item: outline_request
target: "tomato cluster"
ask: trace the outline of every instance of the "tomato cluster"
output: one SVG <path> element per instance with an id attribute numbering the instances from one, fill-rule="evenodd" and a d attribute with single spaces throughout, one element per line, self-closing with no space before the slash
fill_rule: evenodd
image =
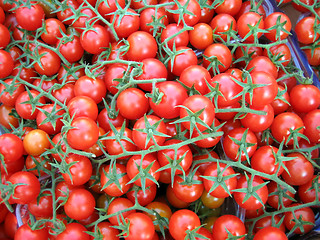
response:
<path id="1" fill-rule="evenodd" d="M 293 234 L 303 234 L 311 231 L 315 223 L 315 214 L 320 203 L 319 180 L 320 108 L 320 91 L 294 63 L 295 53 L 290 51 L 291 20 L 285 13 L 266 10 L 267 1 L 212 0 L 118 0 L 88 0 L 14 1 L 0 0 L 0 121 L 5 133 L 0 136 L 1 183 L 0 224 L 0 239 L 58 239 L 125 239 L 130 240 L 181 239 L 286 239 Z M 233 206 L 237 206 L 239 211 L 227 212 Z"/>

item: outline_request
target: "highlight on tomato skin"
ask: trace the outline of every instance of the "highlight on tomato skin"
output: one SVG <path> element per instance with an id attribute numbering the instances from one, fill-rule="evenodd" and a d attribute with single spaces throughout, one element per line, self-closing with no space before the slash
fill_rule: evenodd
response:
<path id="1" fill-rule="evenodd" d="M 223 0 L 136 0 L 130 1 L 100 0 L 22 1 L 16 2 L 0 0 L 0 161 L 1 169 L 0 238 L 7 239 L 94 240 L 126 239 L 131 240 L 182 239 L 288 239 L 288 236 L 303 237 L 315 228 L 319 211 L 319 168 L 318 163 L 320 142 L 319 115 L 320 97 L 318 80 L 320 31 L 316 26 L 320 19 L 318 3 L 312 0 L 279 1 L 277 5 L 290 4 L 298 11 L 307 12 L 296 23 L 293 16 L 277 8 L 270 9 L 270 0 L 261 1 Z"/>

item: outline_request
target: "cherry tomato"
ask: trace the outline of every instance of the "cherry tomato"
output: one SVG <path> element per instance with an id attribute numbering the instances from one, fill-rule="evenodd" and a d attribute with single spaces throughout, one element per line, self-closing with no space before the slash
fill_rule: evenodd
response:
<path id="1" fill-rule="evenodd" d="M 223 215 L 216 220 L 213 227 L 212 231 L 214 234 L 214 239 L 217 240 L 223 240 L 228 238 L 230 232 L 233 236 L 242 236 L 246 234 L 246 231 L 244 223 L 237 217 L 233 215 Z M 240 237 L 242 238 L 237 238 L 243 240 L 246 238 L 244 237 Z"/>

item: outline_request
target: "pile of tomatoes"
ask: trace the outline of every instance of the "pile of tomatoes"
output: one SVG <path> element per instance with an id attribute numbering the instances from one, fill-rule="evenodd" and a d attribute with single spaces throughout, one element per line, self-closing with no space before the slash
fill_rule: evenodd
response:
<path id="1" fill-rule="evenodd" d="M 320 199 L 319 185 L 320 103 L 320 91 L 294 63 L 288 40 L 292 26 L 290 18 L 282 12 L 266 11 L 267 1 L 211 0 L 49 0 L 29 1 L 0 0 L 0 122 L 5 132 L 0 136 L 1 191 L 0 218 L 0 239 L 56 240 L 119 239 L 136 240 L 181 239 L 285 239 L 294 234 L 304 234 L 311 231 L 314 226 Z M 236 205 L 237 211 L 226 211 Z"/>

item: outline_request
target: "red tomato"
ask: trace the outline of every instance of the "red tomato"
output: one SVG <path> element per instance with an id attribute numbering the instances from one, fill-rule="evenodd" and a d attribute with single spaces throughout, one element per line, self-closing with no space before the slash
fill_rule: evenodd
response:
<path id="1" fill-rule="evenodd" d="M 5 163 L 14 162 L 18 161 L 23 155 L 24 151 L 23 143 L 21 139 L 17 136 L 13 134 L 9 133 L 5 133 L 0 136 L 0 153 L 2 156 Z"/>
<path id="2" fill-rule="evenodd" d="M 239 127 L 235 128 L 229 132 L 226 136 L 223 141 L 223 146 L 225 153 L 228 157 L 234 161 L 237 161 L 239 158 L 241 161 L 248 160 L 245 153 L 247 152 L 247 156 L 250 158 L 253 155 L 257 148 L 257 139 L 255 135 L 251 130 Z M 237 141 L 241 141 L 241 140 L 246 133 L 245 140 L 245 145 L 242 144 L 237 144 Z M 245 147 L 245 150 L 240 148 L 240 145 L 241 145 L 243 149 Z M 246 146 L 249 142 L 250 146 Z"/>
<path id="3" fill-rule="evenodd" d="M 126 222 L 130 222 L 128 235 L 126 234 L 124 235 L 127 240 L 137 240 L 135 239 L 144 240 L 152 240 L 154 235 L 156 234 L 154 226 L 152 221 L 150 217 L 143 213 L 137 212 L 136 213 L 132 213 L 128 216 L 127 216 L 125 220 Z"/>
<path id="4" fill-rule="evenodd" d="M 75 119 L 81 117 L 87 117 L 93 120 L 96 120 L 98 115 L 98 108 L 96 102 L 91 98 L 87 96 L 76 96 L 71 99 L 70 100 L 67 105 L 69 111 L 69 115 Z"/>
<path id="5" fill-rule="evenodd" d="M 124 194 L 131 188 L 132 184 L 127 183 L 131 180 L 130 179 L 126 173 L 126 167 L 121 164 L 117 163 L 112 165 L 109 165 L 105 166 L 101 171 L 101 176 L 100 183 L 101 181 L 101 186 L 103 186 L 103 191 L 109 195 L 114 197 L 123 195 Z M 107 182 L 111 179 L 115 179 L 117 176 L 117 180 L 119 183 L 120 188 L 114 183 L 113 182 L 109 183 Z"/>
<path id="6" fill-rule="evenodd" d="M 271 130 L 272 135 L 278 142 L 282 142 L 284 140 L 286 145 L 293 145 L 294 141 L 294 137 L 298 142 L 300 138 L 300 136 L 293 137 L 291 133 L 292 131 L 296 131 L 296 135 L 298 133 L 303 134 L 304 130 L 303 126 L 304 126 L 302 119 L 296 114 L 291 112 L 285 112 L 276 116 L 270 128 Z"/>
<path id="7" fill-rule="evenodd" d="M 244 223 L 237 217 L 233 215 L 224 215 L 220 217 L 215 221 L 212 232 L 215 234 L 213 234 L 214 240 L 223 240 L 227 239 L 229 235 L 228 233 L 232 234 L 234 236 L 242 236 L 246 234 L 246 231 Z M 244 237 L 242 237 L 237 239 L 241 240 L 243 240 L 246 238 Z"/>
<path id="8" fill-rule="evenodd" d="M 205 23 L 197 23 L 193 28 L 193 30 L 190 30 L 189 34 L 190 40 L 190 44 L 197 49 L 204 49 L 206 48 L 213 43 L 213 30 L 210 25 L 209 25 Z"/>
<path id="9" fill-rule="evenodd" d="M 53 18 L 49 18 L 45 20 L 45 33 L 44 31 L 41 35 L 41 39 L 46 43 L 50 45 L 54 45 L 58 42 L 59 38 L 62 38 L 62 33 L 65 34 L 66 34 L 66 29 L 64 25 L 60 20 Z"/>
<path id="10" fill-rule="evenodd" d="M 258 32 L 254 34 L 250 31 L 250 27 L 256 26 L 257 25 L 259 30 L 260 29 L 264 30 L 264 21 L 262 16 L 255 12 L 247 12 L 243 14 L 238 18 L 237 25 L 238 33 L 243 40 L 248 43 L 252 43 L 256 41 L 262 36 L 263 32 Z"/>
<path id="11" fill-rule="evenodd" d="M 213 73 L 218 73 L 225 72 L 230 66 L 232 62 L 232 56 L 231 52 L 228 47 L 222 44 L 218 43 L 213 43 L 204 50 L 203 55 L 204 59 L 203 64 L 204 67 L 208 69 L 212 69 Z"/>
<path id="12" fill-rule="evenodd" d="M 126 38 L 131 34 L 135 32 L 139 29 L 140 23 L 140 18 L 138 14 L 133 10 L 129 8 L 125 11 L 129 14 L 125 14 L 122 18 L 119 18 L 119 15 L 113 14 L 115 15 L 111 15 L 111 17 L 110 22 L 114 22 L 114 27 L 115 31 L 120 39 L 122 38 Z"/>
<path id="13" fill-rule="evenodd" d="M 182 209 L 177 211 L 173 213 L 169 221 L 169 231 L 173 238 L 177 240 L 184 240 L 187 234 L 186 232 L 187 230 L 191 231 L 200 226 L 200 220 L 196 213 L 195 213 L 190 210 L 186 209 Z"/>
<path id="14" fill-rule="evenodd" d="M 141 61 L 142 65 L 142 74 L 135 78 L 138 80 L 142 80 L 161 79 L 159 78 L 167 79 L 168 75 L 167 69 L 165 65 L 162 62 L 155 58 L 146 58 Z M 138 84 L 139 87 L 144 90 L 150 92 L 152 91 L 152 83 L 144 83 L 146 84 L 141 83 L 143 84 Z M 157 86 L 158 88 L 158 83 Z"/>
<path id="15" fill-rule="evenodd" d="M 99 114 L 97 120 L 97 122 L 101 128 L 102 128 L 107 132 L 109 132 L 111 129 L 110 124 L 111 124 L 115 127 L 121 127 L 123 124 L 125 120 L 123 116 L 122 116 L 119 112 L 117 116 L 113 116 L 113 115 L 109 110 L 105 108 L 106 109 L 102 109 Z M 127 121 L 125 125 L 127 128 L 128 123 Z"/>
<path id="16" fill-rule="evenodd" d="M 41 27 L 44 19 L 45 19 L 45 15 L 43 10 L 42 7 L 38 4 L 33 4 L 29 7 L 23 7 L 23 6 L 16 9 L 15 15 L 18 23 L 23 29 L 30 31 L 34 31 Z"/>
<path id="17" fill-rule="evenodd" d="M 63 126 L 63 122 L 61 121 L 65 112 L 59 105 L 49 104 L 44 106 L 43 106 L 39 111 L 37 115 L 36 120 L 38 128 L 42 130 L 51 135 L 57 134 L 57 133 L 61 131 L 61 129 Z"/>
<path id="18" fill-rule="evenodd" d="M 109 41 L 110 43 L 109 37 L 110 39 L 109 34 L 106 28 L 98 24 L 92 25 L 92 29 L 85 31 L 81 34 L 80 41 L 81 45 L 83 49 L 92 54 L 99 54 L 109 47 Z"/>
<path id="19" fill-rule="evenodd" d="M 181 167 L 184 171 L 187 171 L 190 167 L 192 163 L 193 158 L 191 150 L 187 145 L 185 145 L 177 149 L 177 151 L 171 148 L 158 151 L 157 156 L 159 162 L 161 166 L 162 167 L 166 166 L 169 167 L 163 171 L 165 171 L 169 173 L 173 170 L 169 166 L 175 165 L 179 162 L 180 167 L 178 167 L 173 174 L 181 174 L 182 172 L 179 168 Z M 172 139 L 165 142 L 163 146 L 168 146 L 177 144 L 182 142 L 182 141 L 174 139 Z"/>
<path id="20" fill-rule="evenodd" d="M 193 26 L 199 22 L 201 14 L 201 10 L 199 2 L 195 0 L 178 0 L 179 5 L 177 4 L 174 5 L 173 10 L 177 10 L 181 7 L 180 6 L 186 7 L 186 9 L 188 12 L 188 14 L 183 14 L 183 16 L 174 13 L 173 16 L 174 21 L 179 24 L 183 21 L 187 26 Z"/>
<path id="21" fill-rule="evenodd" d="M 145 188 L 155 184 L 159 180 L 160 174 L 161 173 L 156 171 L 160 168 L 160 166 L 155 156 L 149 154 L 143 157 L 140 155 L 136 155 L 131 157 L 128 161 L 126 166 L 127 172 L 128 175 L 130 179 L 134 179 L 140 173 L 141 169 L 145 169 L 147 168 L 149 169 L 147 173 L 145 174 L 149 177 L 141 180 L 142 177 L 140 177 L 134 181 L 135 184 L 141 187 L 142 187 L 142 181 L 146 181 L 144 183 Z"/>
<path id="22" fill-rule="evenodd" d="M 67 141 L 70 146 L 71 147 L 75 149 L 81 150 L 85 150 L 89 148 L 94 145 L 97 141 L 99 136 L 99 129 L 96 123 L 91 119 L 87 117 L 79 117 L 75 119 L 74 119 L 71 124 L 72 129 L 70 129 L 67 133 Z"/>
<path id="23" fill-rule="evenodd" d="M 34 65 L 35 70 L 40 74 L 42 75 L 51 76 L 57 73 L 58 73 L 59 69 L 60 69 L 61 61 L 60 57 L 54 52 L 52 50 L 46 49 L 43 49 L 39 50 L 40 61 L 41 65 L 39 65 L 37 61 Z"/>
<path id="24" fill-rule="evenodd" d="M 66 164 L 72 164 L 72 165 L 68 170 L 68 172 L 62 172 L 62 176 L 67 184 L 71 185 L 76 186 L 82 185 L 89 181 L 90 178 L 92 174 L 92 166 L 91 162 L 87 157 L 79 155 L 73 154 L 69 154 L 65 159 Z"/>
<path id="25" fill-rule="evenodd" d="M 305 208 L 300 208 L 294 211 L 290 212 L 285 212 L 284 222 L 287 229 L 290 230 L 297 224 L 301 224 L 302 225 L 302 229 L 300 229 L 300 227 L 295 228 L 294 233 L 299 234 L 306 233 L 311 231 L 315 222 L 315 216 L 311 208 L 307 207 L 303 207 Z M 300 205 L 299 203 L 295 203 L 289 206 L 290 207 L 295 207 Z M 310 222 L 312 224 L 307 224 L 302 222 L 302 221 L 306 222 Z M 297 220 L 298 218 L 298 222 L 296 222 Z M 293 215 L 294 213 L 295 217 Z"/>
<path id="26" fill-rule="evenodd" d="M 49 236 L 47 228 L 42 228 L 33 230 L 27 223 L 25 224 L 24 224 L 20 227 L 18 229 L 14 237 L 15 240 L 21 240 L 25 239 L 32 240 L 46 240 L 50 237 Z"/>
<path id="27" fill-rule="evenodd" d="M 179 81 L 181 82 L 185 85 L 190 88 L 194 88 L 195 90 L 199 91 L 200 94 L 203 95 L 207 94 L 209 91 L 207 84 L 208 83 L 210 82 L 211 78 L 209 71 L 203 67 L 198 65 L 191 65 L 183 70 L 180 76 Z"/>
<path id="28" fill-rule="evenodd" d="M 222 13 L 218 14 L 211 20 L 210 25 L 211 26 L 213 30 L 214 38 L 221 42 L 221 40 L 226 41 L 227 41 L 229 37 L 229 41 L 233 39 L 229 31 L 231 30 L 235 32 L 236 32 L 236 20 L 230 15 L 226 13 Z M 229 32 L 229 36 L 225 33 L 228 32 Z"/>
<path id="29" fill-rule="evenodd" d="M 148 58 L 152 58 L 156 57 L 157 51 L 157 44 L 155 38 L 150 34 L 146 32 L 142 31 L 138 31 L 134 32 L 128 36 L 127 40 L 129 44 L 129 49 L 126 54 L 128 58 L 128 60 L 137 61 L 141 61 Z"/>
<path id="30" fill-rule="evenodd" d="M 43 194 L 38 201 L 38 199 L 34 199 L 34 200 L 28 203 L 28 209 L 33 216 L 38 217 L 42 217 L 47 218 L 52 217 L 53 213 L 52 203 L 53 203 L 51 192 L 47 191 L 45 191 L 41 194 Z"/>
<path id="31" fill-rule="evenodd" d="M 100 240 L 119 240 L 118 234 L 119 236 L 119 230 L 115 229 L 111 223 L 107 222 L 101 222 L 99 223 L 98 223 L 96 229 L 102 236 L 101 235 L 102 239 Z M 94 237 L 91 237 L 91 240 L 94 240 Z M 92 231 L 93 232 L 95 232 L 94 228 Z"/>
<path id="32" fill-rule="evenodd" d="M 315 17 L 310 16 L 308 17 L 303 18 L 296 24 L 295 29 L 295 31 L 297 35 L 298 41 L 303 44 L 311 44 L 316 41 L 319 38 L 320 34 L 314 30 L 315 22 L 316 21 Z"/>
<path id="33" fill-rule="evenodd" d="M 120 197 L 113 200 L 111 202 L 108 207 L 107 212 L 108 215 L 117 213 L 116 215 L 109 218 L 108 219 L 112 225 L 120 225 L 118 224 L 123 223 L 121 216 L 122 215 L 125 218 L 132 213 L 136 212 L 136 210 L 127 210 L 127 209 L 132 207 L 135 205 L 129 199 Z"/>
<path id="34" fill-rule="evenodd" d="M 24 171 L 20 171 L 11 175 L 8 180 L 10 182 L 13 184 L 23 184 L 19 186 L 17 186 L 14 190 L 14 192 L 11 199 L 13 203 L 22 204 L 27 204 L 37 198 L 40 192 L 40 183 L 38 179 L 34 174 Z"/>
<path id="35" fill-rule="evenodd" d="M 186 121 L 182 121 L 182 125 L 188 129 L 190 130 L 190 129 L 198 131 L 203 131 L 207 129 L 213 122 L 215 118 L 215 111 L 213 103 L 206 97 L 201 95 L 192 95 L 185 100 L 180 108 L 180 117 L 181 119 L 185 118 Z M 192 120 L 196 115 L 199 118 L 198 121 Z M 197 112 L 202 111 L 200 114 Z"/>
<path id="36" fill-rule="evenodd" d="M 90 235 L 89 235 L 86 233 L 87 229 L 82 225 L 79 223 L 75 223 L 75 222 L 73 223 L 68 223 L 66 226 L 64 231 L 58 235 L 57 234 L 56 240 L 68 240 L 73 239 L 90 240 Z"/>
<path id="37" fill-rule="evenodd" d="M 250 210 L 256 210 L 264 206 L 268 199 L 268 189 L 261 177 L 257 176 L 254 176 L 252 180 L 252 175 L 248 175 L 248 179 L 247 180 L 246 176 L 242 175 L 238 180 L 238 183 L 236 188 L 237 189 L 233 191 L 233 196 L 236 202 L 243 208 Z M 248 193 L 250 197 L 245 200 L 245 198 L 247 198 L 247 193 L 238 191 L 237 190 L 241 190 L 242 188 L 242 190 L 247 189 Z M 252 184 L 252 188 L 248 189 L 248 182 L 249 180 Z"/>
<path id="38" fill-rule="evenodd" d="M 298 193 L 300 200 L 302 200 L 303 203 L 308 203 L 317 200 L 319 201 L 320 197 L 320 193 L 318 190 L 318 197 L 316 197 L 316 183 L 320 184 L 319 183 L 319 177 L 315 175 L 314 175 L 312 179 L 307 182 L 306 184 L 302 185 L 300 185 L 298 189 Z"/>
<path id="39" fill-rule="evenodd" d="M 181 175 L 176 175 L 172 186 L 173 191 L 177 198 L 178 198 L 183 201 L 191 203 L 192 202 L 194 202 L 200 198 L 202 194 L 204 189 L 204 185 L 202 184 L 202 180 L 198 171 L 194 173 L 186 172 L 186 179 L 184 180 Z"/>
<path id="40" fill-rule="evenodd" d="M 188 96 L 187 91 L 182 85 L 176 82 L 172 81 L 165 81 L 167 82 L 162 82 L 157 84 L 156 86 L 160 93 L 161 94 L 163 94 L 159 103 L 157 102 L 152 102 L 155 101 L 151 98 L 149 98 L 149 103 L 151 108 L 159 117 L 169 119 L 177 118 L 179 116 L 180 112 L 179 108 L 177 107 L 180 105 L 186 100 Z"/>
<path id="41" fill-rule="evenodd" d="M 291 153 L 286 156 L 288 157 L 292 157 L 295 159 L 288 161 L 286 161 L 286 167 L 288 171 L 289 172 L 285 171 L 281 175 L 286 182 L 291 185 L 298 186 L 306 184 L 309 181 L 313 178 L 314 170 L 314 168 L 310 161 L 302 154 L 300 153 Z"/>
<path id="42" fill-rule="evenodd" d="M 294 111 L 296 111 L 302 113 L 307 113 L 318 108 L 320 104 L 320 91 L 316 86 L 312 85 L 307 85 L 302 84 L 294 86 L 291 90 L 290 95 L 290 103 Z"/>
<path id="43" fill-rule="evenodd" d="M 106 88 L 105 84 L 103 80 L 99 78 L 91 78 L 87 76 L 82 76 L 77 80 L 75 84 L 74 89 L 75 96 L 87 96 L 93 99 L 97 104 L 101 102 L 105 97 L 107 91 Z"/>
<path id="44" fill-rule="evenodd" d="M 269 39 L 269 40 L 273 42 L 275 41 L 282 40 L 288 37 L 289 33 L 287 33 L 291 31 L 291 23 L 290 19 L 286 14 L 279 12 L 273 12 L 273 13 L 267 16 L 264 20 L 265 28 L 268 32 L 263 34 Z M 278 24 L 281 24 L 281 29 L 277 28 L 275 30 L 274 26 Z M 272 30 L 268 30 L 268 29 L 272 28 Z"/>
<path id="45" fill-rule="evenodd" d="M 252 107 L 250 108 L 258 111 L 262 111 L 266 113 L 266 115 L 261 115 L 253 113 L 247 113 L 242 119 L 241 117 L 241 122 L 244 127 L 249 129 L 254 132 L 260 132 L 265 130 L 269 128 L 271 125 L 274 119 L 274 112 L 273 108 L 270 103 L 266 105 L 261 107 Z"/>
<path id="46" fill-rule="evenodd" d="M 256 233 L 261 229 L 265 228 L 269 228 L 269 227 L 277 225 L 278 227 L 276 228 L 284 233 L 285 233 L 285 227 L 284 222 L 279 223 L 281 219 L 281 217 L 277 215 L 272 216 L 268 216 L 260 219 L 255 224 L 253 232 L 257 232 Z M 273 239 L 272 237 L 271 239 Z"/>
<path id="47" fill-rule="evenodd" d="M 151 147 L 152 146 L 156 145 L 162 146 L 165 141 L 167 135 L 166 127 L 164 123 L 159 117 L 152 115 L 144 115 L 146 116 L 140 118 L 134 125 L 133 128 L 132 137 L 134 142 L 137 146 L 138 148 L 143 149 L 147 149 Z M 150 135 L 150 129 L 152 132 L 151 128 L 153 129 L 154 133 L 155 134 Z"/>
<path id="48" fill-rule="evenodd" d="M 188 45 L 189 41 L 189 35 L 188 31 L 182 31 L 183 29 L 183 27 L 177 24 L 173 23 L 167 25 L 165 29 L 162 31 L 161 36 L 161 41 L 162 45 L 169 47 L 170 50 L 172 50 L 174 42 L 176 48 L 181 47 L 185 47 Z M 173 37 L 171 36 L 176 35 Z"/>
<path id="49" fill-rule="evenodd" d="M 318 109 L 316 109 L 306 114 L 303 120 L 305 128 L 305 129 L 304 133 L 312 143 L 319 143 L 320 141 L 320 130 L 318 129 L 320 118 L 320 110 Z"/>
<path id="50" fill-rule="evenodd" d="M 0 49 L 0 78 L 5 78 L 9 76 L 13 70 L 14 66 L 14 62 L 10 54 L 11 53 L 9 53 L 5 51 Z"/>
<path id="51" fill-rule="evenodd" d="M 7 27 L 0 23 L 0 33 L 1 37 L 0 44 L 0 49 L 4 49 L 10 42 L 10 33 Z"/>
<path id="52" fill-rule="evenodd" d="M 76 220 L 83 220 L 87 218 L 94 212 L 95 204 L 95 200 L 93 196 L 88 190 L 82 189 L 75 189 L 70 193 L 67 201 L 64 206 L 64 210 L 68 217 L 69 217 Z"/>
<path id="53" fill-rule="evenodd" d="M 253 239 L 254 240 L 267 240 L 271 239 L 278 240 L 286 240 L 288 239 L 285 233 L 278 228 L 277 227 L 269 226 L 264 228 L 263 228 L 258 231 L 255 235 Z"/>
<path id="54" fill-rule="evenodd" d="M 144 92 L 139 89 L 135 88 L 128 88 L 120 93 L 117 99 L 117 108 L 118 108 L 121 115 L 126 118 L 132 120 L 140 118 L 148 111 L 149 107 L 148 99 L 146 97 L 144 93 Z"/>
<path id="55" fill-rule="evenodd" d="M 265 173 L 272 175 L 277 173 L 277 176 L 281 175 L 284 170 L 283 166 L 280 166 L 277 155 L 279 149 L 275 147 L 271 146 L 263 146 L 256 150 L 255 152 L 252 156 L 251 161 L 251 167 L 256 170 Z M 286 162 L 282 162 L 282 164 L 286 165 Z M 280 155 L 283 157 L 283 154 Z"/>
<path id="56" fill-rule="evenodd" d="M 223 163 L 219 163 L 212 162 L 206 169 L 203 174 L 203 183 L 206 191 L 212 196 L 218 198 L 224 198 L 229 197 L 232 191 L 236 188 L 237 184 L 237 178 L 233 169 L 233 168 Z M 216 181 L 220 185 L 216 186 Z"/>
<path id="57" fill-rule="evenodd" d="M 74 38 L 70 41 L 64 41 L 64 39 L 62 39 L 57 42 L 57 46 L 59 46 L 59 51 L 69 63 L 74 63 L 80 60 L 83 55 L 84 51 L 84 50 L 81 44 L 80 39 L 78 36 L 72 36 L 72 38 Z M 70 38 L 71 36 L 72 35 L 66 35 Z"/>
<path id="58" fill-rule="evenodd" d="M 132 138 L 133 140 L 133 135 L 132 130 L 128 128 L 116 127 L 114 133 L 114 130 L 110 131 L 107 136 L 110 139 L 106 139 L 106 147 L 105 145 L 107 152 L 111 155 L 119 155 L 123 153 L 135 151 L 137 148 L 135 144 L 133 143 Z M 127 156 L 123 156 L 125 157 L 119 157 L 119 159 L 127 158 Z"/>
<path id="59" fill-rule="evenodd" d="M 156 36 L 154 35 L 162 30 L 162 27 L 158 26 L 155 25 L 154 22 L 153 18 L 157 20 L 155 21 L 159 21 L 165 26 L 167 26 L 169 23 L 168 18 L 164 9 L 162 8 L 154 8 L 150 7 L 143 10 L 140 14 L 140 28 L 141 30 L 149 33 L 154 36 Z"/>
<path id="60" fill-rule="evenodd" d="M 112 15 L 114 15 L 110 13 L 113 13 L 118 10 L 118 6 L 122 8 L 124 8 L 126 4 L 125 1 L 125 0 L 109 0 L 105 1 L 102 1 L 98 6 L 98 10 L 101 15 L 102 16 L 106 19 L 109 20 Z"/>
<path id="61" fill-rule="evenodd" d="M 190 66 L 197 65 L 198 60 L 196 55 L 194 51 L 190 48 L 182 46 L 178 47 L 177 46 L 176 52 L 177 50 L 178 54 L 171 58 L 168 62 L 168 68 L 173 74 L 177 76 L 181 76 L 183 71 Z"/>

